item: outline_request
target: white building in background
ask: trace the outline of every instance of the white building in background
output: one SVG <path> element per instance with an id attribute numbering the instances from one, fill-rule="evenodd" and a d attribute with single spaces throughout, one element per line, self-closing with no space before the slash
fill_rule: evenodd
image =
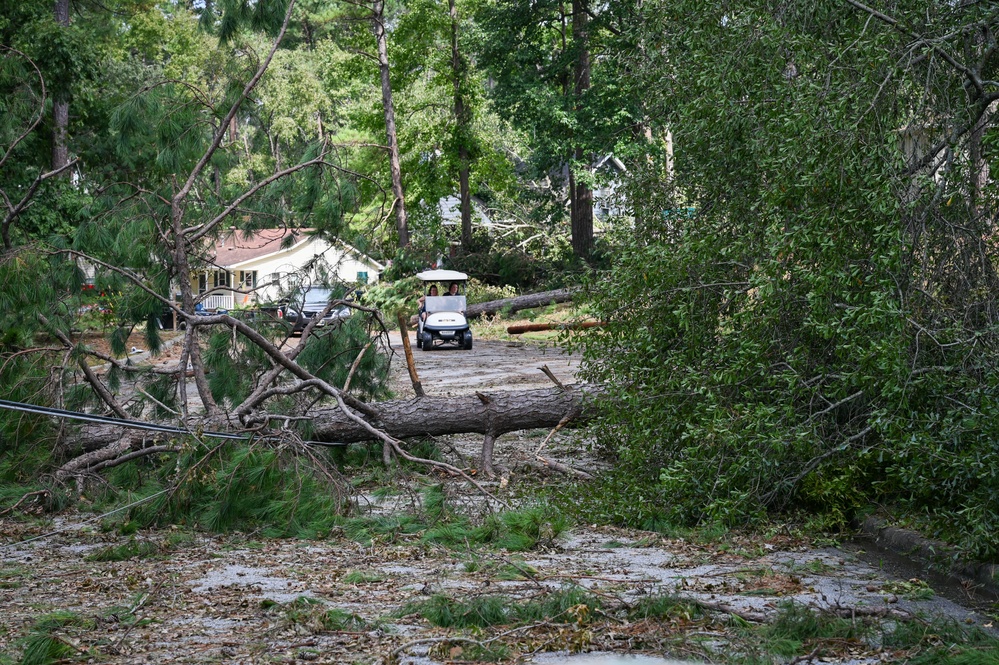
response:
<path id="1" fill-rule="evenodd" d="M 261 303 L 274 302 L 296 287 L 327 282 L 337 282 L 353 287 L 376 283 L 385 266 L 346 243 L 339 241 L 330 242 L 312 234 L 310 230 L 265 229 L 252 232 L 233 230 L 223 235 L 212 247 L 207 260 L 209 267 L 191 274 L 191 285 L 204 308 L 209 310 L 248 307 Z"/>
<path id="2" fill-rule="evenodd" d="M 599 221 L 605 221 L 613 217 L 618 217 L 627 214 L 626 202 L 623 193 L 618 191 L 622 176 L 627 175 L 627 168 L 620 159 L 612 155 L 607 155 L 598 160 L 593 169 L 597 176 L 597 182 L 594 187 L 592 196 L 594 215 Z"/>

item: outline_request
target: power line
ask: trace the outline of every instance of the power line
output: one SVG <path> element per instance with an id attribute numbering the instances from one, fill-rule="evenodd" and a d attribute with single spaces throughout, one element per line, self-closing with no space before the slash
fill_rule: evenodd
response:
<path id="1" fill-rule="evenodd" d="M 96 423 L 107 424 L 121 427 L 168 433 L 190 435 L 197 435 L 234 440 L 249 440 L 249 435 L 223 432 L 194 432 L 186 428 L 134 420 L 122 419 L 55 408 L 39 406 L 30 404 L 6 400 L 0 400 L 0 408 L 9 410 Z"/>
<path id="2" fill-rule="evenodd" d="M 9 410 L 53 417 L 105 424 L 132 429 L 136 429 L 174 434 L 246 441 L 250 439 L 252 435 L 226 432 L 202 431 L 197 432 L 181 427 L 135 420 L 123 419 L 62 409 L 47 407 L 0 399 L 0 409 Z M 303 441 L 303 444 L 326 447 L 341 447 L 351 445 L 344 442 L 311 441 Z"/>

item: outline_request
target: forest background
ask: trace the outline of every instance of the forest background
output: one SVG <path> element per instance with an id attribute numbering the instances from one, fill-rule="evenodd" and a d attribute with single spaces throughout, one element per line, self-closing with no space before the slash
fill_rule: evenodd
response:
<path id="1" fill-rule="evenodd" d="M 279 415 L 309 437 L 303 415 L 322 400 L 364 419 L 366 401 L 385 397 L 384 358 L 374 342 L 388 319 L 417 296 L 411 274 L 442 256 L 479 279 L 482 296 L 577 285 L 576 307 L 605 326 L 562 342 L 585 353 L 585 377 L 606 387 L 592 432 L 597 450 L 614 463 L 589 502 L 574 509 L 589 519 L 656 529 L 703 523 L 734 525 L 796 511 L 828 527 L 845 524 L 878 506 L 895 518 L 951 540 L 973 556 L 994 561 L 999 553 L 999 413 L 997 409 L 995 160 L 999 6 L 973 2 L 772 2 L 451 0 L 445 2 L 57 0 L 4 3 L 0 16 L 0 390 L 5 400 L 125 417 L 152 416 L 210 430 L 261 426 Z M 160 496 L 142 512 L 150 522 L 188 518 L 220 528 L 340 512 L 334 456 L 289 454 L 287 448 L 210 447 L 124 438 L 112 450 L 86 447 L 86 435 L 41 416 L 3 410 L 0 414 L 0 472 L 5 506 L 63 507 L 101 471 L 120 500 Z M 309 228 L 394 264 L 336 334 L 310 330 L 291 344 L 283 327 L 224 314 L 198 318 L 188 275 L 204 263 L 209 242 L 232 229 Z M 129 333 L 144 329 L 150 350 L 160 348 L 157 321 L 166 306 L 188 323 L 179 370 L 158 372 L 122 361 Z M 627 168 L 616 176 L 623 214 L 594 220 L 593 190 L 605 184 L 593 166 L 612 154 Z M 229 479 L 256 472 L 268 489 L 250 506 L 213 488 L 208 468 Z M 99 351 L 82 335 L 95 316 L 81 261 L 93 267 L 111 351 Z M 461 201 L 461 225 L 444 225 L 439 202 L 452 195 Z M 472 195 L 497 223 L 489 229 L 472 224 Z M 187 366 L 197 389 L 197 404 L 188 403 Z"/>

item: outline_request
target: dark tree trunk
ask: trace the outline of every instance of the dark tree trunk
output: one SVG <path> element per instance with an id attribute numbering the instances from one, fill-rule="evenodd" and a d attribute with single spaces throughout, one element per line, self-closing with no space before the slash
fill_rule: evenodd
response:
<path id="1" fill-rule="evenodd" d="M 585 259 L 589 257 L 592 250 L 593 238 L 593 221 L 592 190 L 586 182 L 581 182 L 575 172 L 576 168 L 585 169 L 588 162 L 587 156 L 579 145 L 577 136 L 577 144 L 572 153 L 577 166 L 570 170 L 570 189 L 571 235 L 573 251 L 576 256 Z M 582 97 L 590 87 L 590 75 L 591 69 L 588 39 L 589 19 L 586 0 L 572 0 L 572 34 L 574 47 L 577 51 L 574 72 L 574 83 L 573 90 L 576 102 L 577 115 L 582 107 Z"/>
<path id="2" fill-rule="evenodd" d="M 452 67 L 454 88 L 454 113 L 456 129 L 459 170 L 458 169 L 461 222 L 461 243 L 467 250 L 472 244 L 471 201 L 469 180 L 470 172 L 470 155 L 468 143 L 471 132 L 470 114 L 465 101 L 463 91 L 466 75 L 466 64 L 461 55 L 458 38 L 459 25 L 456 0 L 449 0 L 449 11 L 451 22 Z"/>
<path id="3" fill-rule="evenodd" d="M 382 95 L 390 162 L 390 166 L 398 239 L 399 248 L 409 246 L 409 235 L 404 193 L 402 181 L 401 166 L 394 112 L 389 63 L 387 52 L 387 39 L 384 15 L 384 0 L 376 0 L 373 4 L 373 20 L 381 79 Z"/>
<path id="4" fill-rule="evenodd" d="M 53 124 L 52 147 L 52 170 L 57 170 L 66 166 L 69 162 L 68 139 L 69 111 L 69 91 L 63 88 L 58 88 L 54 91 L 53 100 Z M 65 28 L 70 25 L 70 5 L 69 0 L 56 0 L 54 7 L 54 17 L 57 24 Z M 69 172 L 64 170 L 64 174 Z"/>

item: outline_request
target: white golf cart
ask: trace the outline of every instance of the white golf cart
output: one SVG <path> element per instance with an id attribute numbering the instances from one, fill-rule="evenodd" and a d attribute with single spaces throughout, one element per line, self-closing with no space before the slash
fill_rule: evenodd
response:
<path id="1" fill-rule="evenodd" d="M 446 344 L 454 344 L 463 349 L 468 350 L 472 349 L 472 332 L 465 317 L 466 301 L 464 291 L 468 276 L 464 273 L 451 270 L 429 270 L 416 274 L 423 284 L 424 301 L 417 318 L 417 346 L 425 351 L 433 348 L 435 343 Z M 438 286 L 438 295 L 429 295 L 429 289 L 433 286 Z M 457 294 L 449 294 L 452 283 L 457 285 Z"/>

